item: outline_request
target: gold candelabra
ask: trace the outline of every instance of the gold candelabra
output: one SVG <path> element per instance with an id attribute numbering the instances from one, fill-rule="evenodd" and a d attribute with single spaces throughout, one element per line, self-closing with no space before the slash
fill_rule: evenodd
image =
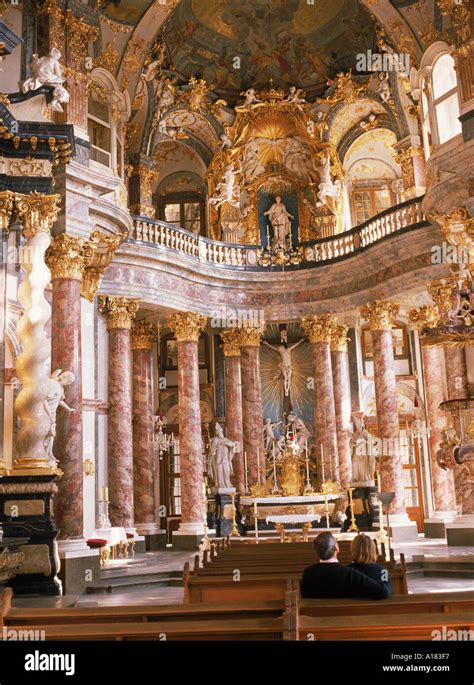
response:
<path id="1" fill-rule="evenodd" d="M 355 488 L 351 487 L 347 489 L 347 490 L 349 494 L 349 501 L 351 517 L 351 524 L 348 529 L 348 532 L 359 532 L 359 530 L 356 524 L 354 512 L 354 506 L 352 494 Z"/>
<path id="2" fill-rule="evenodd" d="M 235 493 L 231 493 L 231 497 L 232 517 L 232 529 L 230 535 L 233 536 L 240 537 L 240 534 L 237 528 L 236 521 L 236 512 L 235 499 L 236 495 Z"/>

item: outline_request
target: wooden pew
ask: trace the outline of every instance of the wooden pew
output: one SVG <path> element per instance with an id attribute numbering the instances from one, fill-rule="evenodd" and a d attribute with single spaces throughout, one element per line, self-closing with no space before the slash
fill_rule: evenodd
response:
<path id="1" fill-rule="evenodd" d="M 232 575 L 227 574 L 223 576 L 196 576 L 189 573 L 189 565 L 185 564 L 183 575 L 184 587 L 184 603 L 218 603 L 277 600 L 284 601 L 286 591 L 298 586 L 299 578 L 284 573 L 271 575 L 264 574 L 250 575 L 243 574 L 238 582 Z"/>
<path id="2" fill-rule="evenodd" d="M 300 616 L 316 616 L 325 617 L 391 614 L 410 614 L 415 613 L 426 614 L 433 613 L 440 614 L 463 613 L 470 612 L 474 614 L 474 592 L 463 592 L 428 593 L 393 596 L 379 602 L 365 599 L 299 599 L 298 610 Z"/>
<path id="3" fill-rule="evenodd" d="M 433 630 L 442 631 L 444 626 L 446 630 L 465 631 L 474 630 L 474 616 L 472 611 L 467 613 L 455 613 L 439 614 L 435 613 L 419 614 L 390 614 L 355 616 L 334 617 L 308 616 L 300 616 L 298 621 L 297 632 L 299 640 L 381 640 L 385 641 L 400 640 L 433 640 Z"/>

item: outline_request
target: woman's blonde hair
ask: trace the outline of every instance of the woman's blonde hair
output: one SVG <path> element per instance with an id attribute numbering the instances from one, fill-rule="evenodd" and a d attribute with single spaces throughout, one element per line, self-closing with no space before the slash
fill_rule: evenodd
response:
<path id="1" fill-rule="evenodd" d="M 369 536 L 362 533 L 354 538 L 351 544 L 351 553 L 354 562 L 364 564 L 376 562 L 377 558 L 377 551 L 376 546 L 372 539 Z"/>

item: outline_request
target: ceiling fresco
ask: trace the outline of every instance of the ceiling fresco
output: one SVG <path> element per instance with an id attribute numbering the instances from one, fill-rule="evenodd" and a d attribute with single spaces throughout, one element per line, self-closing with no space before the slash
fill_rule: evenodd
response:
<path id="1" fill-rule="evenodd" d="M 186 78 L 196 75 L 215 85 L 216 92 L 231 99 L 248 87 L 263 88 L 272 79 L 276 86 L 283 87 L 293 84 L 303 88 L 309 93 L 317 93 L 326 88 L 326 81 L 341 71 L 346 71 L 355 66 L 355 53 L 375 46 L 375 28 L 371 18 L 360 5 L 352 0 L 334 0 L 330 3 L 308 4 L 306 0 L 239 0 L 183 0 L 166 22 L 163 34 L 173 66 L 179 74 Z"/>

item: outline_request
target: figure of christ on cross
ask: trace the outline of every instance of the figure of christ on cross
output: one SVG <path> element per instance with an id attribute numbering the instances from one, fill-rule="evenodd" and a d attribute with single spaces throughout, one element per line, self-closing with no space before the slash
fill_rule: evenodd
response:
<path id="1" fill-rule="evenodd" d="M 292 365 L 291 361 L 292 351 L 306 339 L 303 338 L 289 347 L 282 344 L 273 345 L 264 340 L 262 342 L 275 353 L 279 354 L 281 359 L 278 372 L 274 375 L 273 380 L 276 380 L 281 377 L 283 378 L 284 388 L 284 395 L 289 396 L 291 387 L 292 369 Z"/>

